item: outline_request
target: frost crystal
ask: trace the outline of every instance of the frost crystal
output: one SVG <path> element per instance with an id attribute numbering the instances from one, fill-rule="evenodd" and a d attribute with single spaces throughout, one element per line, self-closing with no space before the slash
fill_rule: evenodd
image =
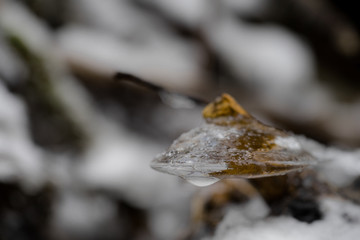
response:
<path id="1" fill-rule="evenodd" d="M 181 135 L 169 148 L 166 152 L 157 156 L 150 165 L 156 170 L 181 177 L 196 185 L 201 186 L 209 185 L 222 178 L 235 177 L 254 178 L 267 176 L 280 175 L 293 171 L 301 169 L 315 162 L 310 154 L 303 150 L 300 144 L 295 137 L 283 131 L 264 125 L 251 116 L 244 110 L 228 95 L 225 94 L 222 97 L 217 99 L 206 107 L 202 113 L 207 123 Z"/>

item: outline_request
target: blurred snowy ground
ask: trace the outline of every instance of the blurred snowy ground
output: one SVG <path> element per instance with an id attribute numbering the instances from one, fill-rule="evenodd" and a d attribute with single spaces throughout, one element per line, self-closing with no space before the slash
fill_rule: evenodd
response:
<path id="1" fill-rule="evenodd" d="M 325 199 L 321 201 L 321 207 L 326 213 L 322 221 L 318 221 L 311 224 L 300 222 L 292 218 L 284 216 L 280 217 L 267 217 L 266 206 L 260 201 L 255 200 L 243 206 L 231 209 L 225 217 L 223 221 L 218 228 L 213 239 L 244 239 L 248 240 L 255 239 L 266 239 L 270 240 L 275 239 L 340 239 L 356 239 L 360 231 L 358 227 L 358 217 L 360 213 L 359 206 L 354 204 L 337 199 Z"/>
<path id="2" fill-rule="evenodd" d="M 192 186 L 175 177 L 163 175 L 150 169 L 149 163 L 155 155 L 163 151 L 179 134 L 201 123 L 201 105 L 190 109 L 174 109 L 165 105 L 155 93 L 138 86 L 112 81 L 111 76 L 118 70 L 139 76 L 172 91 L 210 100 L 224 91 L 231 93 L 250 112 L 265 121 L 328 144 L 327 147 L 302 137 L 307 149 L 320 160 L 318 171 L 325 180 L 339 188 L 354 185 L 360 173 L 360 89 L 357 80 L 359 75 L 356 25 L 340 17 L 340 25 L 347 31 L 344 38 L 340 33 L 342 48 L 337 52 L 337 44 L 326 50 L 325 56 L 313 37 L 295 27 L 285 21 L 290 16 L 271 5 L 281 5 L 282 1 L 245 0 L 237 1 L 206 1 L 202 0 L 170 1 L 125 0 L 33 1 L 0 0 L 0 161 L 0 239 L 176 239 L 191 230 L 191 204 L 193 196 L 202 190 Z M 353 239 L 359 235 L 360 207 L 349 200 L 330 197 L 320 200 L 324 218 L 311 224 L 301 222 L 289 216 L 267 217 L 268 209 L 259 199 L 229 209 L 215 231 L 214 239 L 273 239 L 277 238 L 296 239 L 305 236 L 310 239 Z M 347 61 L 351 69 L 343 69 L 341 63 Z M 53 101 L 44 107 L 42 101 Z M 342 54 L 344 43 L 347 50 Z"/>

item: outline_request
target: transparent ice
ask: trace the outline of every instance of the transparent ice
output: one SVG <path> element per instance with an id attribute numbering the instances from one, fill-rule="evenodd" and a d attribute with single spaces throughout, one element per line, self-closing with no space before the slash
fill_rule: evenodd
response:
<path id="1" fill-rule="evenodd" d="M 201 126 L 181 135 L 169 148 L 167 151 L 157 156 L 151 164 L 152 168 L 159 171 L 181 177 L 198 186 L 207 186 L 217 181 L 222 178 L 231 177 L 239 177 L 252 178 L 284 174 L 288 172 L 301 169 L 308 165 L 315 163 L 311 155 L 304 151 L 295 137 L 289 135 L 277 136 L 270 143 L 275 145 L 271 150 L 257 149 L 252 149 L 253 144 L 250 142 L 241 143 L 241 148 L 235 145 L 239 139 L 243 139 L 245 134 L 250 134 L 243 128 L 238 128 L 231 126 L 221 126 L 213 124 L 205 124 Z M 233 173 L 238 168 L 245 168 L 248 166 L 254 166 L 264 170 L 258 173 L 242 171 Z M 252 134 L 262 134 L 264 130 L 260 130 Z"/>

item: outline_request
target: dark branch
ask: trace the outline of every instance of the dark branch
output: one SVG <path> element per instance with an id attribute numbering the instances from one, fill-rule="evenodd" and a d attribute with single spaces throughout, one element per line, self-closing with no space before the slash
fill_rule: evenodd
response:
<path id="1" fill-rule="evenodd" d="M 155 92 L 163 99 L 165 98 L 161 97 L 164 95 L 171 96 L 178 98 L 180 97 L 185 99 L 190 100 L 196 105 L 206 105 L 208 102 L 204 100 L 195 97 L 189 96 L 184 94 L 171 92 L 162 87 L 155 84 L 149 82 L 131 74 L 119 72 L 118 72 L 113 76 L 114 80 L 119 81 L 128 81 L 142 86 L 151 90 Z M 165 102 L 166 104 L 171 105 L 169 102 Z"/>

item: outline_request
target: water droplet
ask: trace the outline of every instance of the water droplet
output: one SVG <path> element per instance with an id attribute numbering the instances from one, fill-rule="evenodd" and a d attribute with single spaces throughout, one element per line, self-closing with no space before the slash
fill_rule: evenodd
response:
<path id="1" fill-rule="evenodd" d="M 220 179 L 213 177 L 184 177 L 188 182 L 196 186 L 203 187 L 208 186 L 215 183 L 219 181 Z"/>

